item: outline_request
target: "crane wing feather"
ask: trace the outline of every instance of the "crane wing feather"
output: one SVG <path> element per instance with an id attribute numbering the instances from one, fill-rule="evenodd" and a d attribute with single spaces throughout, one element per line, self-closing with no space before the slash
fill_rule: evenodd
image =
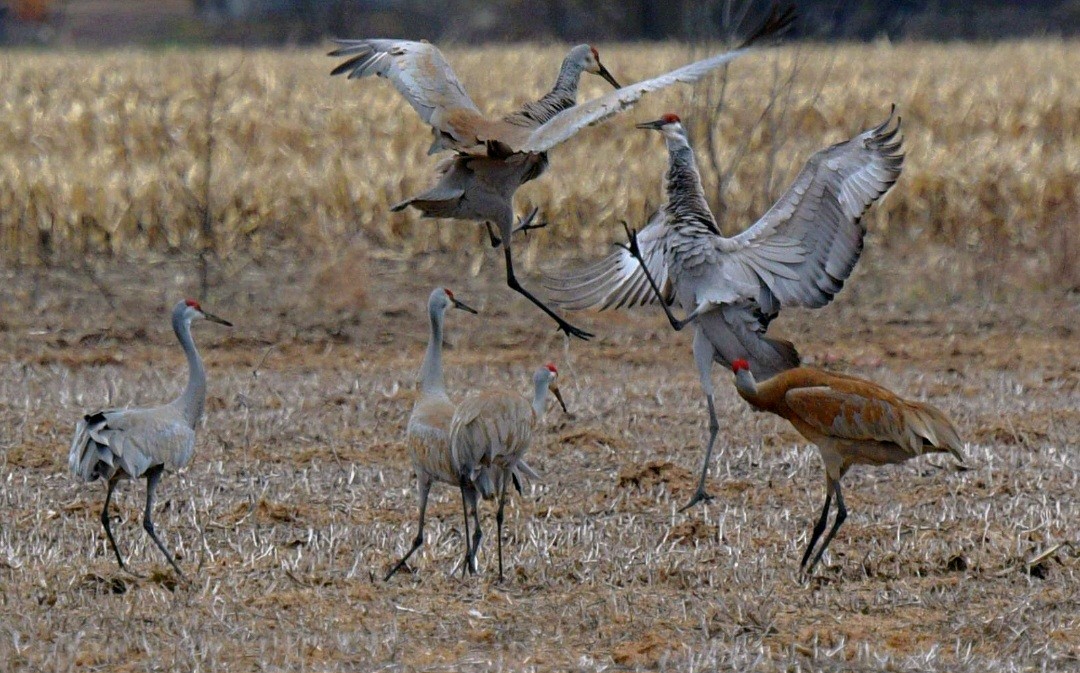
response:
<path id="1" fill-rule="evenodd" d="M 656 296 L 639 262 L 623 247 L 609 256 L 569 275 L 544 277 L 544 284 L 553 302 L 567 309 L 575 310 L 596 307 L 600 309 L 630 307 L 656 303 Z M 666 215 L 664 210 L 659 210 L 651 217 L 648 225 L 637 234 L 638 246 L 651 274 L 664 296 L 664 301 L 671 303 L 673 295 L 665 259 L 664 240 L 666 225 Z"/>
<path id="2" fill-rule="evenodd" d="M 780 304 L 816 308 L 827 304 L 841 288 L 860 257 L 866 230 L 860 219 L 865 211 L 895 183 L 901 172 L 904 156 L 901 150 L 900 123 L 891 113 L 884 123 L 851 139 L 822 150 L 812 156 L 786 192 L 757 223 L 737 236 L 727 239 L 716 238 L 718 249 L 729 254 L 727 258 L 753 270 Z"/>
<path id="3" fill-rule="evenodd" d="M 389 79 L 425 122 L 442 131 L 449 133 L 453 130 L 443 124 L 445 112 L 456 109 L 462 109 L 481 114 L 441 52 L 432 43 L 385 39 L 363 39 L 358 40 L 334 40 L 341 47 L 327 54 L 331 57 L 350 57 L 331 71 L 331 75 L 346 74 L 350 79 L 373 75 Z"/>

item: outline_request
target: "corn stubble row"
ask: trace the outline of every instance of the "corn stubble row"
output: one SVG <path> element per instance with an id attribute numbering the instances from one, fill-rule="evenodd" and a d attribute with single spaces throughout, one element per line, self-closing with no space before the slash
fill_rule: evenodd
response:
<path id="1" fill-rule="evenodd" d="M 482 240 L 479 228 L 465 223 L 424 223 L 412 214 L 390 214 L 388 205 L 427 187 L 436 158 L 425 156 L 429 138 L 421 122 L 387 83 L 328 78 L 331 62 L 316 51 L 280 53 L 209 50 L 83 54 L 9 53 L 0 74 L 0 255 L 10 264 L 62 263 L 80 254 L 127 257 L 210 248 L 221 257 L 239 252 L 258 256 L 273 247 L 316 256 L 360 234 L 369 244 L 404 251 L 469 248 Z M 530 237 L 523 259 L 532 260 L 538 247 L 597 253 L 618 236 L 620 217 L 640 223 L 660 201 L 665 152 L 650 134 L 633 129 L 633 122 L 673 110 L 686 117 L 700 154 L 706 153 L 706 125 L 713 124 L 713 152 L 723 173 L 724 228 L 730 233 L 753 221 L 813 151 L 883 119 L 894 101 L 903 117 L 908 157 L 901 181 L 868 223 L 885 244 L 931 242 L 982 252 L 1018 251 L 1036 256 L 1080 226 L 1080 49 L 1067 42 L 1044 41 L 991 45 L 886 45 L 790 46 L 745 57 L 730 68 L 725 87 L 719 80 L 646 98 L 636 111 L 576 137 L 552 153 L 552 171 L 519 191 L 518 210 L 536 204 L 554 226 Z M 503 112 L 541 94 L 553 82 L 564 47 L 513 46 L 447 50 L 448 57 L 482 110 Z M 640 79 L 703 55 L 702 47 L 668 46 L 605 46 L 605 63 L 622 82 Z M 582 100 L 602 93 L 604 85 L 585 78 Z M 705 161 L 705 184 L 715 186 L 719 177 Z M 213 233 L 204 239 L 201 226 L 207 206 Z M 723 106 L 709 115 L 723 89 Z"/>

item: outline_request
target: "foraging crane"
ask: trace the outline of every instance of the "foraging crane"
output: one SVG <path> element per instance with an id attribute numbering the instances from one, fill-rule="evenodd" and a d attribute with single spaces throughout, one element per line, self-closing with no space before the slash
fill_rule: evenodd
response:
<path id="1" fill-rule="evenodd" d="M 431 292 L 427 305 L 430 328 L 430 337 L 418 377 L 419 397 L 414 404 L 406 429 L 407 444 L 412 465 L 415 473 L 419 505 L 419 517 L 418 532 L 409 550 L 383 578 L 388 581 L 423 543 L 423 535 L 427 502 L 431 487 L 436 481 L 458 486 L 459 480 L 451 456 L 449 440 L 451 420 L 456 408 L 445 390 L 442 363 L 442 353 L 445 313 L 451 307 L 475 314 L 476 310 L 457 299 L 448 288 L 436 288 Z M 534 479 L 537 475 L 523 461 L 519 467 L 520 474 Z"/>
<path id="2" fill-rule="evenodd" d="M 513 233 L 541 226 L 533 224 L 536 210 L 515 225 L 513 198 L 519 186 L 540 176 L 548 166 L 547 152 L 585 127 L 596 124 L 635 104 L 645 94 L 679 82 L 691 83 L 745 53 L 754 42 L 787 29 L 794 17 L 792 9 L 781 12 L 774 8 L 767 20 L 737 49 L 705 59 L 645 81 L 622 88 L 600 63 L 596 50 L 586 44 L 573 48 L 565 58 L 554 88 L 542 98 L 497 121 L 483 117 L 438 49 L 429 43 L 392 40 L 337 40 L 343 46 L 329 55 L 351 57 L 330 73 L 356 78 L 374 74 L 390 80 L 436 135 L 428 154 L 450 149 L 458 154 L 437 166 L 437 183 L 430 190 L 392 206 L 395 212 L 412 205 L 422 211 L 424 217 L 440 217 L 485 222 L 492 244 L 503 248 L 507 285 L 549 315 L 565 333 L 586 340 L 593 335 L 570 324 L 522 286 L 514 273 L 511 242 Z M 577 87 L 582 71 L 602 75 L 616 90 L 582 105 L 576 105 Z M 497 238 L 492 231 L 491 222 L 500 230 Z"/>
<path id="3" fill-rule="evenodd" d="M 637 128 L 657 130 L 665 137 L 669 154 L 666 187 L 668 202 L 651 217 L 648 224 L 638 235 L 625 226 L 630 242 L 625 248 L 575 274 L 545 281 L 557 305 L 570 309 L 634 307 L 659 301 L 675 331 L 692 322 L 694 328 L 693 351 L 709 414 L 709 437 L 698 487 L 683 511 L 711 497 L 704 488 L 718 428 L 711 372 L 713 361 L 726 366 L 738 358 L 745 358 L 766 377 L 799 365 L 798 353 L 790 342 L 765 336 L 767 328 L 782 306 L 824 307 L 841 288 L 860 256 L 866 230 L 859 218 L 899 178 L 903 160 L 898 122 L 892 127 L 892 112 L 885 122 L 853 138 L 815 153 L 785 193 L 752 227 L 731 238 L 723 237 L 705 200 L 693 152 L 679 117 L 671 113 Z M 676 301 L 689 315 L 677 321 L 667 306 Z"/>
<path id="4" fill-rule="evenodd" d="M 877 384 L 855 377 L 804 367 L 786 370 L 764 381 L 757 382 L 746 359 L 736 359 L 732 364 L 737 392 L 757 411 L 770 412 L 788 420 L 800 434 L 818 447 L 825 468 L 826 497 L 823 509 L 801 561 L 800 570 L 810 572 L 821 557 L 846 517 L 847 513 L 839 482 L 854 464 L 878 465 L 900 463 L 926 453 L 949 452 L 963 465 L 963 443 L 951 421 L 939 410 L 927 404 L 903 399 Z M 831 501 L 835 493 L 837 513 L 832 527 L 808 567 L 807 562 L 826 525 Z"/>
<path id="5" fill-rule="evenodd" d="M 499 571 L 499 581 L 503 580 L 502 531 L 507 483 L 524 464 L 523 458 L 531 443 L 533 431 L 544 415 L 549 391 L 554 394 L 565 414 L 566 407 L 556 382 L 558 373 L 555 364 L 549 363 L 535 372 L 533 379 L 534 388 L 531 402 L 509 390 L 496 389 L 473 393 L 464 400 L 455 412 L 450 428 L 450 444 L 454 464 L 457 468 L 462 495 L 466 535 L 465 570 L 476 573 L 476 555 L 482 535 L 477 506 L 477 492 L 485 499 L 491 499 L 498 495 L 497 524 Z M 470 544 L 468 516 L 471 508 L 475 529 Z"/>
<path id="6" fill-rule="evenodd" d="M 146 477 L 146 504 L 142 526 L 179 576 L 183 578 L 184 574 L 157 535 L 152 520 L 153 495 L 164 470 L 180 470 L 192 460 L 195 443 L 195 428 L 203 414 L 206 394 L 206 375 L 204 366 L 191 335 L 191 322 L 202 318 L 229 327 L 231 323 L 203 310 L 197 301 L 189 299 L 177 303 L 172 312 L 172 327 L 185 352 L 188 364 L 188 382 L 182 394 L 170 403 L 151 408 L 111 409 L 85 415 L 78 423 L 69 454 L 69 468 L 74 475 L 88 482 L 103 478 L 108 487 L 100 519 L 121 570 L 127 570 L 110 529 L 108 509 L 114 489 L 121 479 Z"/>

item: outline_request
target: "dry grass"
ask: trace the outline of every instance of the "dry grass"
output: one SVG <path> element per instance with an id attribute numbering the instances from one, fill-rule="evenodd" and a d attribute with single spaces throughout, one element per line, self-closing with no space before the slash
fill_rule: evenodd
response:
<path id="1" fill-rule="evenodd" d="M 541 315 L 502 287 L 500 262 L 474 227 L 388 215 L 386 204 L 426 184 L 426 135 L 385 83 L 329 81 L 327 60 L 316 54 L 126 53 L 84 57 L 10 53 L 0 71 L 0 249 L 0 447 L 0 661 L 11 671 L 551 670 L 968 671 L 1072 670 L 1080 657 L 1079 499 L 1080 363 L 1075 277 L 1079 101 L 1076 45 L 1026 43 L 993 47 L 879 46 L 803 50 L 804 68 L 776 163 L 793 169 L 812 151 L 878 119 L 894 99 L 904 113 L 909 158 L 900 184 L 872 214 L 867 251 L 843 293 L 820 312 L 787 311 L 773 326 L 812 362 L 865 376 L 945 409 L 969 442 L 970 472 L 954 472 L 945 459 L 927 458 L 896 468 L 855 470 L 845 481 L 850 516 L 814 582 L 800 584 L 794 572 L 824 494 L 819 460 L 789 427 L 748 410 L 718 371 L 722 450 L 710 480 L 714 504 L 680 515 L 702 457 L 706 418 L 686 336 L 672 335 L 657 311 L 576 316 L 598 339 L 566 345 Z M 426 332 L 420 306 L 433 285 L 448 285 L 484 316 L 450 316 L 447 382 L 456 394 L 487 379 L 521 386 L 538 361 L 557 360 L 573 417 L 551 412 L 529 460 L 545 477 L 508 508 L 509 582 L 493 584 L 491 534 L 481 549 L 482 576 L 463 579 L 454 572 L 462 552 L 459 499 L 445 486 L 433 493 L 426 544 L 411 575 L 376 581 L 415 534 L 415 496 L 401 441 Z M 191 258 L 160 253 L 197 250 L 206 84 L 216 68 L 226 74 L 215 112 L 215 277 L 208 308 L 238 323 L 232 330 L 201 324 L 196 331 L 212 376 L 208 412 L 193 465 L 163 482 L 156 521 L 194 583 L 179 586 L 139 525 L 144 487 L 127 483 L 116 497 L 118 541 L 143 579 L 117 571 L 97 519 L 104 488 L 76 483 L 66 474 L 66 446 L 78 415 L 104 404 L 148 404 L 176 394 L 183 360 L 167 327 L 166 309 L 196 285 Z M 553 172 L 522 190 L 521 201 L 542 204 L 554 226 L 521 240 L 526 266 L 597 254 L 617 235 L 616 217 L 640 217 L 659 197 L 663 149 L 627 119 L 590 131 L 553 154 Z M 561 50 L 452 51 L 454 65 L 485 107 L 521 102 L 548 84 Z M 721 121 L 725 143 L 760 113 L 759 78 L 772 67 L 764 56 L 733 68 L 733 106 Z M 761 150 L 774 144 L 758 131 L 730 192 L 735 227 L 760 210 Z M 603 53 L 615 75 L 631 81 L 685 59 L 684 48 L 611 48 Z M 650 100 L 634 119 L 690 104 L 684 91 Z M 834 58 L 817 103 L 798 106 Z M 68 263 L 82 250 L 97 253 L 86 266 Z"/>
<path id="2" fill-rule="evenodd" d="M 776 324 L 813 361 L 863 375 L 944 408 L 969 440 L 970 472 L 954 472 L 946 459 L 928 458 L 897 468 L 855 470 L 845 482 L 850 515 L 814 582 L 796 580 L 798 560 L 824 493 L 819 458 L 787 426 L 749 411 L 718 372 L 723 449 L 709 483 L 717 502 L 687 514 L 675 512 L 692 491 L 705 433 L 704 410 L 686 336 L 672 335 L 657 311 L 578 317 L 601 337 L 567 347 L 539 315 L 500 287 L 497 265 L 475 279 L 441 269 L 458 258 L 447 252 L 430 264 L 375 258 L 367 269 L 369 296 L 381 299 L 343 324 L 336 313 L 307 304 L 288 264 L 242 277 L 240 287 L 215 299 L 214 310 L 238 322 L 233 330 L 203 324 L 196 330 L 212 375 L 208 412 L 192 467 L 164 481 L 157 524 L 194 584 L 180 587 L 140 527 L 143 486 L 124 485 L 116 501 L 118 541 L 143 579 L 117 571 L 97 519 L 104 489 L 74 482 L 66 473 L 66 446 L 77 415 L 105 403 L 148 403 L 175 395 L 183 362 L 164 320 L 171 299 L 193 280 L 170 266 L 149 267 L 131 287 L 116 273 L 101 280 L 119 291 L 116 310 L 76 276 L 55 275 L 37 285 L 30 275 L 5 272 L 0 298 L 5 306 L 0 369 L 0 658 L 9 670 L 331 670 L 937 670 L 972 671 L 1067 670 L 1080 659 L 1080 571 L 1073 547 L 1064 546 L 1029 568 L 1025 562 L 1063 542 L 1077 544 L 1080 375 L 1074 304 L 1033 295 L 1022 305 L 910 302 L 901 288 L 870 293 L 872 274 L 863 271 L 831 307 L 812 313 L 788 312 Z M 420 303 L 435 284 L 448 285 L 483 311 L 483 320 L 455 312 L 449 322 L 448 383 L 456 393 L 487 379 L 525 385 L 536 362 L 558 360 L 573 418 L 551 411 L 530 459 L 545 477 L 509 508 L 506 547 L 511 575 L 502 587 L 493 583 L 493 508 L 486 507 L 481 577 L 463 579 L 455 573 L 462 552 L 459 500 L 450 488 L 437 487 L 429 512 L 428 543 L 415 561 L 416 575 L 377 581 L 414 535 L 415 495 L 401 440 L 425 335 Z M 910 278 L 916 270 L 894 265 L 882 273 L 888 278 Z"/>
<path id="3" fill-rule="evenodd" d="M 425 155 L 427 130 L 386 82 L 352 82 L 326 77 L 333 63 L 318 52 L 127 51 L 89 56 L 10 53 L 0 71 L 0 227 L 3 255 L 10 262 L 65 261 L 83 252 L 129 255 L 198 248 L 208 135 L 215 137 L 210 207 L 215 224 L 212 245 L 221 258 L 231 260 L 238 251 L 258 256 L 286 241 L 295 255 L 327 254 L 357 232 L 369 243 L 407 251 L 473 248 L 482 235 L 469 225 L 420 223 L 413 215 L 389 215 L 386 206 L 427 186 L 433 161 Z M 745 146 L 748 152 L 729 183 L 728 229 L 739 229 L 762 212 L 766 199 L 760 188 L 768 162 L 775 159 L 774 193 L 813 151 L 881 119 L 893 101 L 904 116 L 908 156 L 900 188 L 870 216 L 885 245 L 933 241 L 983 262 L 985 280 L 998 279 L 1002 260 L 1015 260 L 1011 276 L 1048 283 L 1080 285 L 1073 261 L 1080 253 L 1080 192 L 1080 53 L 1075 44 L 1049 41 L 983 46 L 898 45 L 787 48 L 746 57 L 732 67 L 727 108 L 718 119 L 717 142 L 725 164 Z M 551 174 L 521 190 L 519 210 L 534 202 L 556 226 L 530 239 L 523 258 L 532 263 L 540 249 L 600 250 L 612 237 L 611 226 L 620 216 L 639 220 L 659 199 L 664 152 L 654 136 L 632 130 L 631 123 L 668 109 L 695 110 L 691 88 L 654 95 L 632 114 L 584 134 L 554 152 Z M 525 47 L 446 50 L 482 109 L 506 111 L 550 87 L 563 48 Z M 636 80 L 686 61 L 693 55 L 686 46 L 612 46 L 604 48 L 605 60 L 622 81 Z M 775 67 L 785 74 L 794 60 L 800 63 L 795 86 L 780 102 L 785 116 L 774 127 L 758 124 Z M 591 98 L 604 90 L 603 82 L 587 76 L 582 95 Z M 698 118 L 694 133 L 700 144 L 705 135 Z M 213 96 L 215 76 L 224 78 Z"/>

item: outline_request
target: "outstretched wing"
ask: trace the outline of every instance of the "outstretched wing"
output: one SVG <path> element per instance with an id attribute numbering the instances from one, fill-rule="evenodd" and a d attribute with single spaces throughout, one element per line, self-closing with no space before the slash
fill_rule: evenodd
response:
<path id="1" fill-rule="evenodd" d="M 794 19 L 794 10 L 789 7 L 782 11 L 774 6 L 770 14 L 762 24 L 739 48 L 692 63 L 654 78 L 636 83 L 610 92 L 605 95 L 563 111 L 532 132 L 521 147 L 512 147 L 514 151 L 529 152 L 544 152 L 565 141 L 587 126 L 596 124 L 630 107 L 646 94 L 679 83 L 694 83 L 710 72 L 730 62 L 751 50 L 759 41 L 782 32 L 788 28 Z"/>
<path id="2" fill-rule="evenodd" d="M 448 111 L 464 109 L 480 115 L 478 109 L 439 50 L 428 42 L 380 39 L 335 40 L 341 47 L 327 54 L 336 57 L 350 57 L 331 71 L 331 75 L 347 73 L 349 79 L 375 75 L 389 79 L 425 122 L 442 131 L 451 131 L 442 124 Z"/>
<path id="3" fill-rule="evenodd" d="M 895 183 L 901 172 L 904 157 L 901 151 L 900 120 L 893 126 L 893 112 L 884 123 L 853 138 L 820 151 L 812 156 L 787 191 L 755 225 L 731 239 L 716 239 L 720 251 L 731 254 L 724 261 L 740 265 L 760 278 L 768 291 L 757 300 L 767 311 L 776 310 L 776 303 L 788 306 L 820 307 L 828 303 L 841 288 L 861 255 L 866 230 L 860 219 L 865 211 Z"/>
<path id="4" fill-rule="evenodd" d="M 596 306 L 600 309 L 630 307 L 655 303 L 657 298 L 640 264 L 626 249 L 621 248 L 607 257 L 567 276 L 546 277 L 543 283 L 554 303 L 572 311 Z M 666 211 L 662 208 L 652 216 L 648 225 L 637 234 L 638 246 L 650 272 L 664 296 L 664 300 L 670 303 L 673 298 L 672 288 L 668 278 L 663 241 L 666 227 Z"/>

